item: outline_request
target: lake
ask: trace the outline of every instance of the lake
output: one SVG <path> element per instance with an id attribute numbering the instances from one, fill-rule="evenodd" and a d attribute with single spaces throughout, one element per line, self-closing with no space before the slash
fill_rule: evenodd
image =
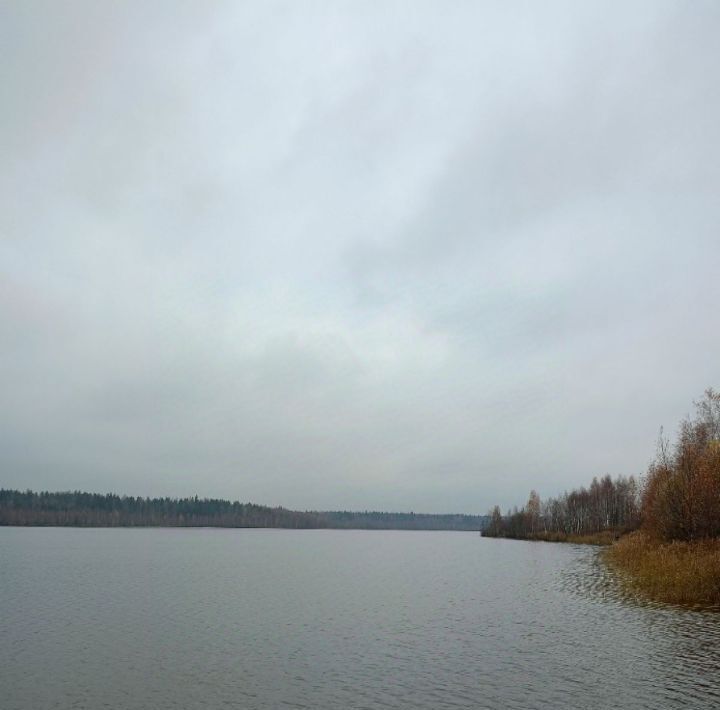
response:
<path id="1" fill-rule="evenodd" d="M 0 528 L 0 706 L 3 710 L 88 709 L 293 708 L 330 709 L 359 708 L 524 708 L 720 708 L 720 614 L 642 604 L 624 596 L 591 547 L 485 539 L 474 533 L 322 530 Z"/>

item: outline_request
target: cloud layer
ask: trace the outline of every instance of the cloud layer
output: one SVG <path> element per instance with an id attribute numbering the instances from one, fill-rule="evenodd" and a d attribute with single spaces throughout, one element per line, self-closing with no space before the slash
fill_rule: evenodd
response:
<path id="1" fill-rule="evenodd" d="M 718 385 L 720 273 L 720 8 L 715 2 L 516 3 L 99 3 L 9 2 L 0 11 L 0 38 L 5 49 L 0 84 L 0 391 L 0 473 L 4 486 L 181 495 L 213 495 L 294 507 L 482 512 L 493 503 L 520 504 L 531 486 L 550 496 L 601 473 L 642 473 L 661 424 L 672 430 L 706 386 Z"/>

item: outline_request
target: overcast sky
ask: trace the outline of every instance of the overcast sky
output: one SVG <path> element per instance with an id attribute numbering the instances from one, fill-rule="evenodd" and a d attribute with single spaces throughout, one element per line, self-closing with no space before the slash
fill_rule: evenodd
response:
<path id="1" fill-rule="evenodd" d="M 533 486 L 545 497 L 588 482 L 594 474 L 639 474 L 647 467 L 661 424 L 672 433 L 706 387 L 720 384 L 720 2 L 252 2 L 17 2 L 0 2 L 0 486 L 156 495 L 217 496 L 289 507 L 484 512 L 493 504 L 522 504 Z"/>

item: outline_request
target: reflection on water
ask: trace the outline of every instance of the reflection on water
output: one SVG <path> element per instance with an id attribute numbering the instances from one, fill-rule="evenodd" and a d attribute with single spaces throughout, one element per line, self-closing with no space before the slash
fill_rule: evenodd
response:
<path id="1" fill-rule="evenodd" d="M 96 530 L 0 528 L 0 685 L 3 709 L 82 708 L 432 708 L 714 708 L 720 705 L 720 614 L 651 605 L 627 596 L 590 547 L 483 539 L 472 533 L 240 530 Z"/>
<path id="2" fill-rule="evenodd" d="M 607 602 L 620 601 L 624 604 L 663 609 L 663 605 L 636 594 L 623 585 L 617 575 L 613 574 L 602 560 L 602 549 L 595 547 L 589 547 L 592 553 L 578 555 L 562 572 L 560 578 L 562 586 L 568 593 L 577 594 L 585 598 Z"/>

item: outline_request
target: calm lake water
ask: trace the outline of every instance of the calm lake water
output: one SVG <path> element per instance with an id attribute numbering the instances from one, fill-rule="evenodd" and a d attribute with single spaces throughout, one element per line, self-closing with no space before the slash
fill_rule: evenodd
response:
<path id="1" fill-rule="evenodd" d="M 569 708 L 720 708 L 720 614 L 650 606 L 624 599 L 590 547 L 483 539 L 473 533 L 179 529 L 38 529 L 0 528 L 0 706 L 4 710 L 194 708 L 415 708 Z"/>

